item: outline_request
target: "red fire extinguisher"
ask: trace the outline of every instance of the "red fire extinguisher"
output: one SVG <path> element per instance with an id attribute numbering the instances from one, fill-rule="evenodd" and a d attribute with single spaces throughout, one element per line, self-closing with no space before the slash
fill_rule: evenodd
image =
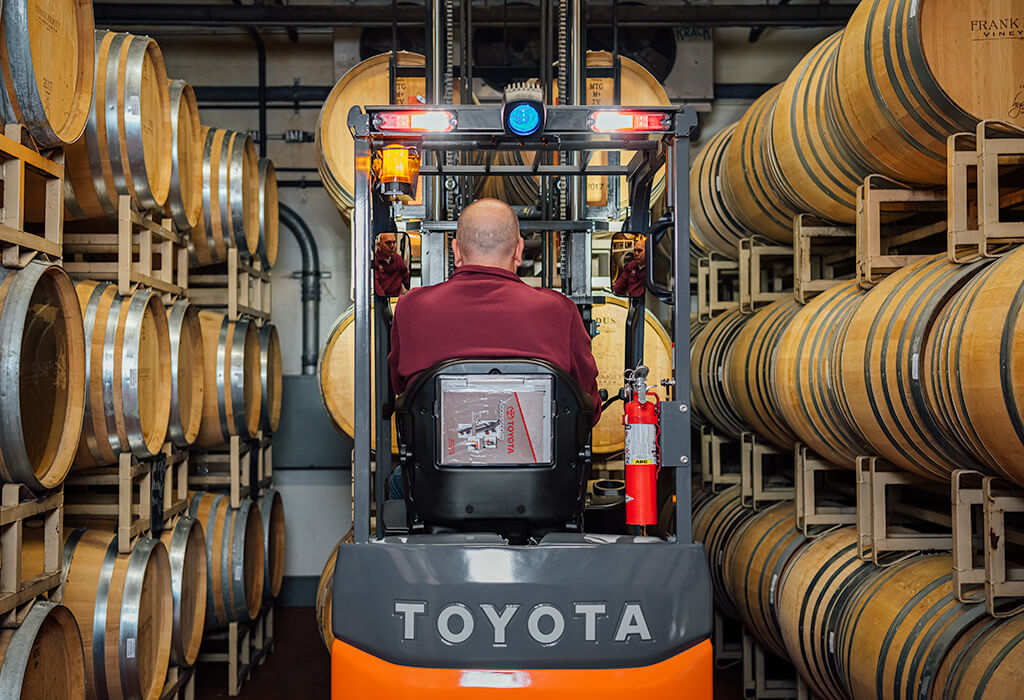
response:
<path id="1" fill-rule="evenodd" d="M 627 377 L 627 390 L 629 398 L 625 405 L 623 420 L 625 431 L 626 521 L 628 525 L 642 526 L 657 524 L 657 474 L 660 466 L 659 435 L 660 399 L 656 393 L 648 390 L 645 382 L 647 369 L 642 367 L 633 373 L 633 377 Z"/>

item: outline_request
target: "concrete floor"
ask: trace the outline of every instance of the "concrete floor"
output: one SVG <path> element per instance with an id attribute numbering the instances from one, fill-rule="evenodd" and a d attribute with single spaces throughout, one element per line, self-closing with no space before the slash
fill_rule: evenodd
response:
<path id="1" fill-rule="evenodd" d="M 313 608 L 278 608 L 275 612 L 276 648 L 265 664 L 256 669 L 238 697 L 242 700 L 280 700 L 285 697 L 300 700 L 330 700 L 329 657 L 323 646 L 317 630 Z M 226 690 L 226 672 L 222 665 L 202 666 L 197 669 L 196 700 L 212 700 L 229 697 Z M 735 666 L 715 674 L 715 700 L 738 700 L 742 699 L 741 667 Z"/>

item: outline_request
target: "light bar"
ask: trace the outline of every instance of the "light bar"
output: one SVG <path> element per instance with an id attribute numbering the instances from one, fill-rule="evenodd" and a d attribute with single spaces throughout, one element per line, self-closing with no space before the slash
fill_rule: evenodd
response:
<path id="1" fill-rule="evenodd" d="M 431 132 L 435 133 L 450 132 L 455 128 L 456 122 L 455 116 L 452 112 L 432 110 L 402 110 L 400 111 L 387 111 L 377 113 L 374 119 L 374 127 L 381 131 L 408 132 Z"/>
<path id="2" fill-rule="evenodd" d="M 625 110 L 600 110 L 592 113 L 589 120 L 589 126 L 592 131 L 599 132 L 656 132 L 667 131 L 670 127 L 671 121 L 668 113 Z"/>

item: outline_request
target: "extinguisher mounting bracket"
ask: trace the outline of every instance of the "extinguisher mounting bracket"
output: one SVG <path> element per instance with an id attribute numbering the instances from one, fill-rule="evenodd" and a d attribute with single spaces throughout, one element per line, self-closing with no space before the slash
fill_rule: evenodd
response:
<path id="1" fill-rule="evenodd" d="M 688 467 L 692 465 L 690 430 L 690 412 L 681 408 L 687 403 L 679 401 L 661 401 L 660 422 L 660 438 L 661 464 L 662 468 L 669 468 Z"/>

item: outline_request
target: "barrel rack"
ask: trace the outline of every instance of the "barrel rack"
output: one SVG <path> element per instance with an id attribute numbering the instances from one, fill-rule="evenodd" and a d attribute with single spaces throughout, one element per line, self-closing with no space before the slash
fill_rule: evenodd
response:
<path id="1" fill-rule="evenodd" d="M 214 646 L 216 650 L 200 652 L 196 664 L 227 664 L 228 695 L 232 697 L 237 696 L 255 668 L 265 662 L 267 656 L 273 651 L 275 643 L 274 632 L 274 607 L 272 603 L 265 603 L 256 619 L 248 623 L 231 622 L 225 631 L 204 635 L 204 650 Z"/>
<path id="2" fill-rule="evenodd" d="M 236 320 L 243 315 L 253 317 L 261 324 L 271 318 L 271 288 L 269 271 L 263 269 L 261 261 L 244 259 L 236 248 L 229 248 L 226 263 L 202 269 L 192 277 L 191 301 L 201 308 L 223 310 L 230 320 Z"/>

